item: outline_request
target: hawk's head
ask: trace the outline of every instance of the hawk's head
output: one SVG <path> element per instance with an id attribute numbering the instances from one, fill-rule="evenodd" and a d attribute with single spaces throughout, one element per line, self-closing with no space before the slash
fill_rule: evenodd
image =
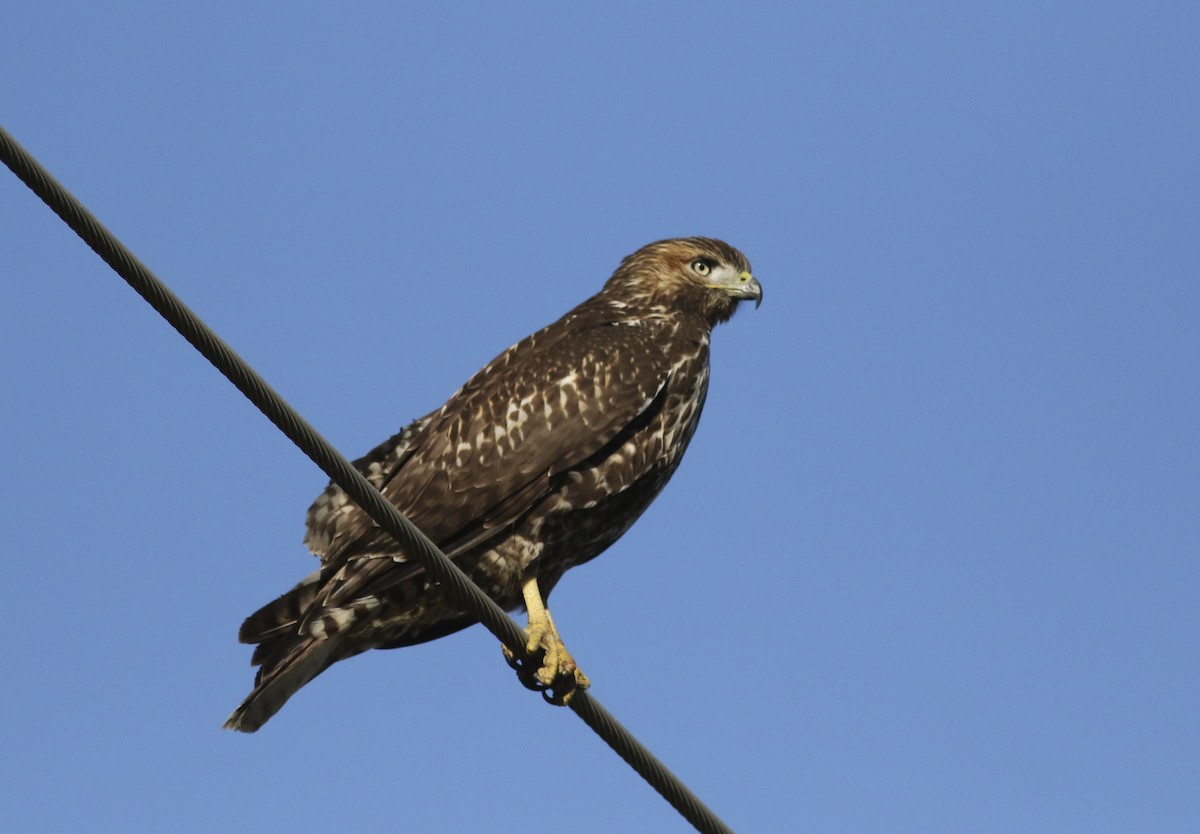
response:
<path id="1" fill-rule="evenodd" d="M 711 324 L 725 321 L 731 317 L 741 300 L 754 300 L 757 306 L 762 301 L 762 288 L 752 274 L 749 262 L 740 251 L 719 240 L 701 237 L 692 237 L 659 241 L 645 246 L 624 259 L 605 287 L 606 291 L 640 307 L 649 306 L 672 310 L 695 308 Z"/>

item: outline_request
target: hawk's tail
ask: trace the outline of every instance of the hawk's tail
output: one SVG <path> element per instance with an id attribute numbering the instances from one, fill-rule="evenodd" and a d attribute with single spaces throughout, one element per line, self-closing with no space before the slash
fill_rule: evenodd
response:
<path id="1" fill-rule="evenodd" d="M 428 581 L 417 569 L 409 568 L 398 578 L 386 577 L 387 583 L 370 582 L 396 565 L 391 559 L 373 559 L 364 565 L 356 565 L 354 570 L 326 568 L 313 573 L 288 592 L 247 617 L 239 632 L 239 641 L 256 645 L 251 664 L 260 667 L 253 691 L 226 721 L 224 727 L 252 733 L 266 723 L 292 695 L 333 663 L 372 648 L 396 648 L 424 642 L 458 631 L 475 622 L 474 617 L 451 610 L 439 618 L 422 618 L 423 605 L 406 608 L 403 602 L 413 600 L 428 589 Z M 385 634 L 371 632 L 371 620 L 385 604 L 376 591 L 380 586 L 393 595 L 392 619 Z"/>
<path id="2" fill-rule="evenodd" d="M 345 656 L 338 634 L 303 627 L 306 615 L 311 610 L 323 584 L 323 572 L 318 570 L 282 596 L 264 606 L 246 619 L 239 632 L 239 641 L 256 645 L 251 664 L 260 667 L 251 693 L 226 721 L 225 728 L 253 733 L 269 720 L 291 696 L 335 661 Z"/>
<path id="3" fill-rule="evenodd" d="M 224 724 L 224 728 L 253 733 L 269 720 L 286 702 L 297 691 L 339 658 L 336 651 L 340 642 L 336 637 L 325 639 L 296 635 L 289 645 L 277 647 L 284 650 L 280 657 L 268 657 L 259 671 L 254 689 L 229 717 Z"/>

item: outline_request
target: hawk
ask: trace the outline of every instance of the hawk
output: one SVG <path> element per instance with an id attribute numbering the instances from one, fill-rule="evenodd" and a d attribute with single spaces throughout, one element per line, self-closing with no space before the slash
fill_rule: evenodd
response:
<path id="1" fill-rule="evenodd" d="M 599 293 L 500 354 L 464 384 L 441 408 L 419 418 L 355 463 L 356 468 L 504 609 L 528 610 L 528 652 L 540 667 L 523 678 L 527 685 L 551 690 L 563 701 L 588 682 L 565 649 L 545 602 L 567 569 L 591 560 L 613 544 L 653 501 L 678 466 L 696 428 L 709 384 L 709 342 L 713 326 L 729 319 L 743 299 L 761 303 L 762 290 L 743 254 L 722 241 L 698 237 L 653 242 L 625 258 Z M 251 664 L 260 667 L 251 693 L 224 725 L 247 733 L 259 729 L 299 689 L 334 663 L 367 650 L 411 646 L 456 632 L 476 622 L 337 486 L 331 484 L 308 509 L 306 544 L 322 565 L 288 592 L 248 617 L 238 639 L 256 645 Z"/>

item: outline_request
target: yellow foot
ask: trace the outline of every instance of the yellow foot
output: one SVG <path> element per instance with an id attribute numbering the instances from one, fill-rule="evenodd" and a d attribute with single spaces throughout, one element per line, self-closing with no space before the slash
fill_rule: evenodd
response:
<path id="1" fill-rule="evenodd" d="M 548 702 L 558 705 L 566 705 L 577 691 L 588 688 L 590 683 L 568 652 L 539 593 L 535 579 L 529 579 L 523 589 L 529 616 L 529 626 L 526 630 L 528 637 L 525 648 L 525 658 L 518 658 L 506 647 L 502 648 L 510 666 L 516 670 L 523 685 L 533 690 L 540 691 Z"/>

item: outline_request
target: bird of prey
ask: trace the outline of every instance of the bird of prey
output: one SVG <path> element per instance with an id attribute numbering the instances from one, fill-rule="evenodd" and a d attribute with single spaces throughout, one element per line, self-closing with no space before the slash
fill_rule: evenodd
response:
<path id="1" fill-rule="evenodd" d="M 528 652 L 539 666 L 525 683 L 554 691 L 560 702 L 588 683 L 563 645 L 545 601 L 566 570 L 596 557 L 627 531 L 673 475 L 696 428 L 709 384 L 709 342 L 713 326 L 729 319 L 743 299 L 761 303 L 762 290 L 743 254 L 722 241 L 696 237 L 653 242 L 625 258 L 599 293 L 500 354 L 464 384 L 442 407 L 416 420 L 356 462 L 356 468 L 504 609 L 528 610 Z M 308 510 L 306 543 L 322 566 L 289 591 L 251 615 L 240 628 L 239 640 L 256 645 L 251 664 L 260 667 L 252 691 L 224 726 L 249 733 L 259 729 L 299 689 L 332 664 L 365 651 L 413 645 L 455 633 L 476 621 L 337 486 L 331 484 Z"/>

